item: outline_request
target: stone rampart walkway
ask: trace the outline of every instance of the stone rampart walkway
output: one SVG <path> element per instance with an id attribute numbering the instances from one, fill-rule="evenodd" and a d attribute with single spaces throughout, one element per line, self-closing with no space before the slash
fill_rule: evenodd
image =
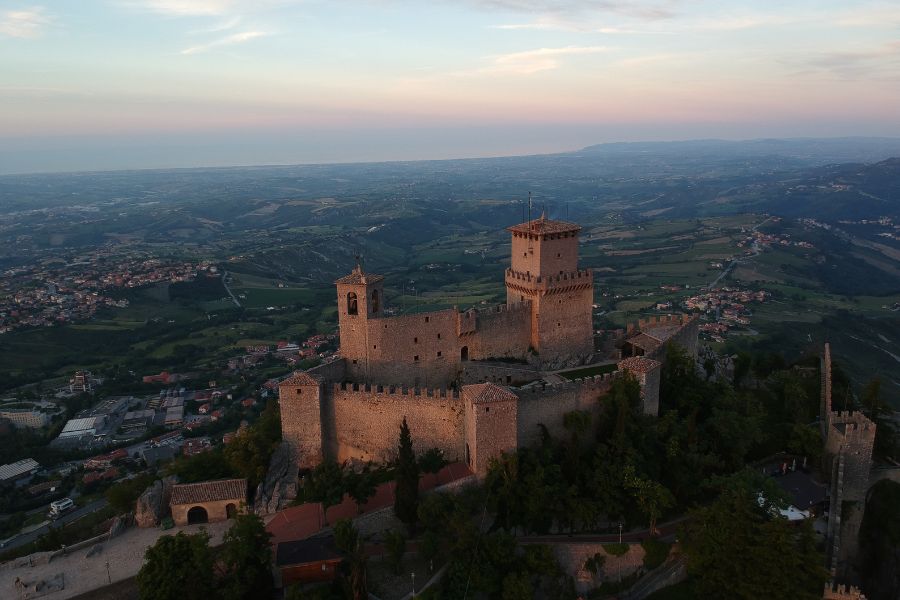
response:
<path id="1" fill-rule="evenodd" d="M 232 524 L 228 522 L 178 527 L 164 531 L 157 528 L 140 529 L 132 526 L 120 535 L 102 543 L 102 551 L 87 558 L 91 548 L 86 548 L 56 558 L 47 563 L 47 553 L 34 554 L 30 563 L 29 557 L 19 558 L 0 565 L 0 598 L 15 600 L 21 598 L 14 581 L 18 578 L 28 584 L 41 580 L 50 581 L 59 574 L 63 575 L 65 589 L 40 596 L 28 596 L 57 600 L 69 598 L 136 575 L 142 566 L 145 552 L 161 535 L 173 535 L 179 531 L 195 533 L 204 527 L 211 536 L 211 546 L 221 543 L 223 534 Z"/>

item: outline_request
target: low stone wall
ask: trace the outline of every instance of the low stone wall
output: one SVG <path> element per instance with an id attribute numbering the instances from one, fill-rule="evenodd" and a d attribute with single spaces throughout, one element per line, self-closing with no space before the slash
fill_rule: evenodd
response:
<path id="1" fill-rule="evenodd" d="M 643 568 L 643 560 L 645 552 L 640 543 L 628 543 L 629 548 L 627 552 L 619 557 L 608 554 L 600 543 L 573 542 L 565 544 L 555 544 L 551 546 L 564 572 L 572 575 L 575 580 L 576 590 L 582 593 L 598 586 L 605 581 L 620 581 Z M 586 561 L 598 553 L 606 557 L 604 565 L 595 575 L 585 568 Z"/>

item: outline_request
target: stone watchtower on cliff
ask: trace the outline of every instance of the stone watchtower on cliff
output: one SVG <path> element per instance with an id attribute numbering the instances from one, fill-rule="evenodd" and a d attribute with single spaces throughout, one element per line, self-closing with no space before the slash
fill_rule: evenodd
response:
<path id="1" fill-rule="evenodd" d="M 508 305 L 531 301 L 531 348 L 537 352 L 545 366 L 556 366 L 551 363 L 580 362 L 593 352 L 592 306 L 593 302 L 593 273 L 591 269 L 578 270 L 578 235 L 581 227 L 572 223 L 547 219 L 543 214 L 540 218 L 507 228 L 512 234 L 511 266 L 505 273 Z"/>

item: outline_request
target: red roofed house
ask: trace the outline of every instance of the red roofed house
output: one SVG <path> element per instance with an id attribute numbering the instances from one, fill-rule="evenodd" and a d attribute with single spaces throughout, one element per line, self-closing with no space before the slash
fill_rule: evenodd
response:
<path id="1" fill-rule="evenodd" d="M 108 454 L 92 457 L 86 460 L 84 464 L 84 468 L 91 470 L 99 470 L 108 469 L 111 465 L 113 461 L 123 459 L 128 457 L 128 452 L 124 449 L 118 449 L 113 452 Z"/>
<path id="2" fill-rule="evenodd" d="M 256 402 L 253 398 L 246 398 L 241 401 L 241 403 L 244 407 L 249 408 L 255 406 Z"/>
<path id="3" fill-rule="evenodd" d="M 109 480 L 116 479 L 119 475 L 119 471 L 116 467 L 112 467 L 102 473 L 92 472 L 86 473 L 83 477 L 83 483 L 88 484 L 101 480 Z"/>
<path id="4" fill-rule="evenodd" d="M 170 504 L 173 519 L 178 526 L 196 523 L 217 522 L 224 521 L 237 515 L 242 506 L 246 504 L 247 492 L 247 479 L 228 479 L 187 484 L 178 484 L 173 486 Z"/>

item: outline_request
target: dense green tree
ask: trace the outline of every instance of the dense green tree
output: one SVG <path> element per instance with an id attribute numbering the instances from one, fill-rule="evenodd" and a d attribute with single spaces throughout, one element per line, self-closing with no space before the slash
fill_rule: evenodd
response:
<path id="1" fill-rule="evenodd" d="M 869 493 L 860 534 L 861 558 L 860 563 L 864 586 L 867 596 L 870 600 L 893 600 L 900 597 L 900 483 L 883 479 L 873 486 Z"/>
<path id="2" fill-rule="evenodd" d="M 434 474 L 438 473 L 448 462 L 444 456 L 443 451 L 438 448 L 431 448 L 420 456 L 418 461 L 421 472 L 425 473 Z"/>
<path id="3" fill-rule="evenodd" d="M 366 503 L 376 493 L 378 485 L 378 481 L 376 476 L 371 470 L 367 464 L 360 472 L 349 470 L 344 476 L 344 486 L 349 494 L 354 500 L 356 504 L 358 513 L 362 513 L 362 505 Z"/>
<path id="4" fill-rule="evenodd" d="M 752 355 L 746 352 L 740 351 L 734 359 L 733 378 L 734 387 L 739 387 L 750 372 L 752 364 Z"/>
<path id="5" fill-rule="evenodd" d="M 204 532 L 191 535 L 180 532 L 174 536 L 166 535 L 159 538 L 155 544 L 147 549 L 144 563 L 137 576 L 137 581 L 141 600 L 180 600 L 184 598 L 214 598 L 214 589 L 213 558 L 208 544 L 209 536 Z"/>
<path id="6" fill-rule="evenodd" d="M 664 512 L 675 504 L 675 500 L 670 491 L 658 482 L 641 477 L 636 474 L 633 465 L 626 465 L 624 472 L 624 484 L 630 490 L 635 501 L 649 521 L 650 534 L 655 536 L 657 520 Z"/>
<path id="7" fill-rule="evenodd" d="M 367 583 L 367 563 L 364 545 L 364 541 L 349 519 L 340 519 L 334 525 L 335 544 L 345 557 L 344 570 L 344 577 L 347 594 L 353 600 L 368 600 Z"/>
<path id="8" fill-rule="evenodd" d="M 239 474 L 227 460 L 224 453 L 219 447 L 210 451 L 187 457 L 182 457 L 174 461 L 168 468 L 169 473 L 177 476 L 181 483 L 190 483 L 215 479 L 234 477 Z"/>
<path id="9" fill-rule="evenodd" d="M 394 511 L 397 517 L 410 527 L 414 526 L 417 518 L 419 476 L 419 470 L 412 444 L 409 428 L 404 416 L 400 429 L 398 449 Z"/>
<path id="10" fill-rule="evenodd" d="M 335 461 L 325 460 L 316 466 L 306 479 L 303 486 L 303 500 L 321 502 L 325 511 L 330 507 L 340 503 L 346 490 L 344 474 L 341 468 Z"/>
<path id="11" fill-rule="evenodd" d="M 388 562 L 395 574 L 399 575 L 402 569 L 403 557 L 406 551 L 406 537 L 401 531 L 391 530 L 385 533 L 385 545 L 387 552 Z"/>
<path id="12" fill-rule="evenodd" d="M 155 481 L 155 474 L 147 473 L 142 475 L 116 483 L 106 490 L 105 496 L 109 504 L 119 513 L 131 512 L 135 510 L 135 504 L 138 498 L 146 489 L 150 485 Z"/>
<path id="13" fill-rule="evenodd" d="M 273 590 L 272 567 L 272 552 L 269 540 L 271 534 L 267 531 L 261 518 L 257 514 L 250 513 L 238 515 L 229 530 L 225 533 L 220 557 L 225 573 L 219 587 L 220 597 L 230 600 L 251 600 L 257 598 L 270 598 Z"/>
<path id="14" fill-rule="evenodd" d="M 762 598 L 793 600 L 815 600 L 821 597 L 822 586 L 829 575 L 822 566 L 824 557 L 816 550 L 814 535 L 808 521 L 796 526 L 780 516 L 776 509 L 783 504 L 774 483 L 753 472 L 745 472 L 724 482 L 719 496 L 711 505 L 695 510 L 682 535 L 690 573 L 698 598 L 720 598 L 724 590 L 728 590 L 728 597 L 738 600 L 755 600 Z"/>
<path id="15" fill-rule="evenodd" d="M 264 479 L 272 455 L 281 441 L 280 417 L 277 401 L 269 402 L 257 422 L 252 425 L 240 431 L 224 449 L 224 455 L 231 468 L 241 476 L 247 478 L 250 487 L 254 488 Z"/>

